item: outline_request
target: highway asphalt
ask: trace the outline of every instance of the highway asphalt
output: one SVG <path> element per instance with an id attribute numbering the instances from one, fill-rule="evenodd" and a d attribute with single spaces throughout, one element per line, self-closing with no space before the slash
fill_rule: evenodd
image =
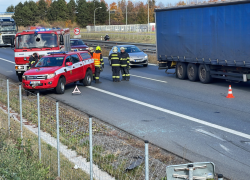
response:
<path id="1" fill-rule="evenodd" d="M 180 156 L 195 162 L 211 162 L 215 163 L 216 172 L 234 180 L 248 180 L 250 176 L 250 110 L 250 98 L 249 94 L 250 88 L 250 83 L 237 83 L 227 82 L 223 80 L 216 80 L 210 84 L 205 84 L 176 79 L 174 74 L 167 74 L 162 70 L 158 70 L 157 66 L 151 65 L 147 67 L 138 66 L 134 67 L 130 70 L 131 78 L 130 82 L 124 82 L 116 83 L 112 82 L 111 68 L 108 64 L 108 60 L 105 57 L 105 67 L 100 77 L 101 84 L 97 84 L 93 83 L 91 87 L 85 87 L 79 84 L 81 95 L 71 95 L 75 85 L 71 84 L 66 86 L 66 91 L 64 95 L 57 95 L 50 91 L 43 93 L 43 95 L 49 95 L 80 110 L 84 111 L 97 117 L 134 135 L 149 141 Z M 7 47 L 2 47 L 0 50 L 0 73 L 5 75 L 16 81 L 17 81 L 14 68 L 14 55 L 13 50 Z M 235 99 L 227 99 L 226 97 L 230 83 L 231 85 Z"/>

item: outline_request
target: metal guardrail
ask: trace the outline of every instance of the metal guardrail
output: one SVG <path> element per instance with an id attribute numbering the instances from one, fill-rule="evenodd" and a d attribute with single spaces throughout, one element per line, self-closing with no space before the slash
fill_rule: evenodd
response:
<path id="1" fill-rule="evenodd" d="M 95 47 L 99 45 L 100 46 L 104 47 L 108 49 L 111 49 L 113 46 L 118 45 L 134 45 L 141 49 L 143 51 L 151 54 L 155 54 L 156 52 L 156 45 L 154 44 L 137 43 L 124 42 L 112 41 L 103 41 L 97 40 L 81 39 L 86 43 L 87 43 L 88 46 L 92 46 Z"/>

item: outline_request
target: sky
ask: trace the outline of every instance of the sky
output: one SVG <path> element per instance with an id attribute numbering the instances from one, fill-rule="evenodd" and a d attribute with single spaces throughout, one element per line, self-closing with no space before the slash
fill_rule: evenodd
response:
<path id="1" fill-rule="evenodd" d="M 27 0 L 0 0 L 0 12 L 5 12 L 8 6 L 13 5 L 15 6 L 16 5 L 20 2 L 24 3 Z M 165 5 L 169 3 L 175 4 L 173 3 L 179 2 L 179 0 L 156 0 L 156 5 L 160 2 L 161 2 Z M 105 2 L 107 2 L 109 4 L 113 2 L 118 2 L 118 0 L 105 0 Z M 130 0 L 133 2 L 138 2 L 140 1 L 145 3 L 146 2 L 148 1 L 146 0 Z M 66 0 L 66 2 L 69 2 L 69 0 Z M 36 1 L 38 0 L 34 0 Z"/>

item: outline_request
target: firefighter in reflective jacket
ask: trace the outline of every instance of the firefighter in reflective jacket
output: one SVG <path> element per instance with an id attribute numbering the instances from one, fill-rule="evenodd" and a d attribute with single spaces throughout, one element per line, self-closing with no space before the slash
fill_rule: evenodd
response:
<path id="1" fill-rule="evenodd" d="M 121 70 L 122 76 L 122 81 L 129 81 L 130 78 L 129 69 L 130 58 L 128 53 L 124 51 L 126 50 L 124 49 L 126 48 L 122 47 L 119 49 L 121 50 L 120 57 Z"/>
<path id="2" fill-rule="evenodd" d="M 37 53 L 33 53 L 31 57 L 29 59 L 29 69 L 33 67 L 38 60 L 38 54 Z"/>
<path id="3" fill-rule="evenodd" d="M 109 58 L 111 61 L 112 70 L 112 74 L 113 82 L 120 82 L 120 59 L 118 51 L 118 48 L 116 47 L 114 47 L 113 52 L 114 53 L 110 54 Z"/>
<path id="4" fill-rule="evenodd" d="M 101 83 L 99 80 L 100 76 L 101 68 L 103 62 L 102 53 L 101 55 L 101 50 L 100 46 L 97 46 L 96 48 L 96 52 L 93 53 L 93 56 L 95 68 L 95 72 L 94 76 L 96 84 L 97 83 Z M 104 68 L 104 65 L 103 66 Z"/>

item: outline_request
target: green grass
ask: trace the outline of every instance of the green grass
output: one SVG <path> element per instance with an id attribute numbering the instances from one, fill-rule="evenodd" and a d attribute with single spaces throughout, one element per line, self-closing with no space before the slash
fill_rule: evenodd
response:
<path id="1" fill-rule="evenodd" d="M 110 41 L 130 42 L 137 43 L 141 43 L 154 44 L 156 43 L 155 34 L 156 33 L 133 33 L 125 32 L 127 33 L 119 32 L 114 33 L 110 32 L 95 32 L 97 33 L 91 32 L 81 32 L 80 34 L 82 39 L 100 40 L 101 40 L 102 37 L 102 41 L 104 37 L 107 33 L 110 37 Z M 73 38 L 74 34 L 73 30 L 72 32 L 71 30 L 71 38 Z"/>
<path id="2" fill-rule="evenodd" d="M 10 136 L 7 130 L 8 125 L 7 120 L 7 115 L 0 110 L 0 180 L 2 176 L 8 179 L 20 180 L 23 179 L 28 179 L 45 180 L 43 179 L 54 180 L 57 176 L 57 150 L 51 146 L 46 143 L 42 141 L 41 146 L 42 157 L 41 163 L 38 159 L 38 137 L 23 126 L 23 145 L 21 144 L 20 133 L 20 123 L 11 119 L 11 127 Z M 74 164 L 69 161 L 65 156 L 61 154 L 60 156 L 61 170 L 61 178 L 66 180 L 71 179 L 89 179 L 89 175 L 79 169 L 73 169 Z"/>

